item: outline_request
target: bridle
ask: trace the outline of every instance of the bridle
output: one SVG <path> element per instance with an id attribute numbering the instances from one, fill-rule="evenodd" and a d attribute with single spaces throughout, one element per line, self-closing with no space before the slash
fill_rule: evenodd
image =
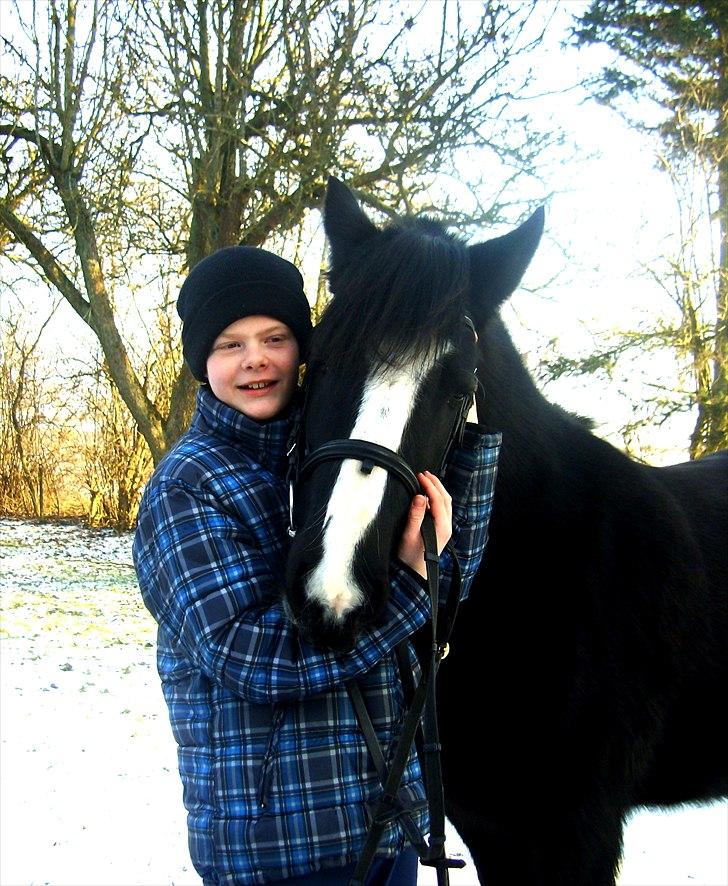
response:
<path id="1" fill-rule="evenodd" d="M 294 425 L 287 450 L 288 462 L 287 482 L 289 493 L 289 511 L 288 534 L 292 539 L 297 533 L 293 516 L 295 487 L 303 478 L 321 464 L 330 461 L 359 460 L 361 473 L 370 474 L 375 466 L 381 467 L 399 480 L 411 497 L 422 492 L 419 482 L 413 470 L 403 457 L 393 450 L 370 441 L 348 438 L 335 439 L 322 444 L 311 452 L 305 452 L 304 423 L 309 387 L 304 380 L 303 403 L 298 420 Z M 437 471 L 438 476 L 442 473 L 453 447 L 461 443 L 468 414 L 478 386 L 477 368 L 464 379 L 463 391 L 456 398 L 458 408 Z M 462 321 L 477 339 L 474 324 L 469 316 L 464 315 Z M 301 461 L 301 451 L 305 455 Z"/>
<path id="2" fill-rule="evenodd" d="M 439 557 L 434 523 L 428 509 L 421 528 L 431 608 L 431 645 L 419 682 L 415 688 L 408 656 L 408 640 L 396 649 L 399 668 L 409 703 L 400 737 L 389 770 L 358 684 L 352 679 L 346 685 L 369 750 L 383 786 L 383 794 L 374 809 L 368 837 L 349 886 L 363 886 L 387 824 L 399 818 L 408 837 L 419 854 L 421 863 L 436 868 L 438 886 L 446 886 L 449 882 L 448 868 L 465 866 L 463 860 L 447 858 L 445 851 L 445 820 L 437 719 L 435 678 L 440 662 L 445 656 L 457 612 L 460 592 L 460 572 L 455 550 L 448 544 L 454 576 L 445 611 L 440 613 L 439 590 Z M 401 483 L 411 498 L 423 491 L 411 466 L 395 451 L 369 441 L 354 439 L 335 439 L 322 444 L 299 461 L 299 452 L 306 446 L 302 440 L 304 423 L 302 419 L 294 430 L 288 451 L 289 521 L 288 533 L 292 538 L 297 534 L 293 518 L 294 486 L 318 466 L 329 461 L 359 460 L 362 473 L 369 474 L 375 466 L 382 468 Z M 421 724 L 423 733 L 417 747 L 427 792 L 427 800 L 430 810 L 430 839 L 428 845 L 412 817 L 413 810 L 397 796 L 411 748 Z M 466 381 L 438 470 L 441 475 L 453 446 L 461 442 L 467 418 L 478 385 L 476 369 Z M 462 320 L 477 339 L 473 321 L 466 315 Z M 305 414 L 308 388 L 306 386 L 302 410 Z"/>

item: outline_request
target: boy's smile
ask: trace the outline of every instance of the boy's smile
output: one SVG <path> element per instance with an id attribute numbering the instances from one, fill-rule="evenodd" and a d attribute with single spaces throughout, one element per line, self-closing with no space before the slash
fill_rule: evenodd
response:
<path id="1" fill-rule="evenodd" d="M 286 324 L 274 318 L 261 315 L 252 315 L 234 322 L 223 330 L 214 342 L 207 360 L 207 378 L 213 392 L 218 399 L 251 418 L 260 421 L 274 418 L 287 406 L 296 388 L 299 362 L 299 348 L 294 335 Z"/>

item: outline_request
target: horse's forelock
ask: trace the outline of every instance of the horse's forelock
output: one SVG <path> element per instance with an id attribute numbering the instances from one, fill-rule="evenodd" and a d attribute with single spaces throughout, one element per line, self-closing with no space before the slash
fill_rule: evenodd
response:
<path id="1" fill-rule="evenodd" d="M 363 369 L 382 364 L 401 366 L 417 356 L 429 352 L 453 332 L 463 312 L 469 283 L 469 257 L 465 245 L 444 231 L 438 223 L 430 219 L 416 219 L 387 228 L 362 244 L 331 280 L 334 297 L 324 313 L 315 333 L 313 351 L 317 358 L 333 363 L 345 359 L 347 365 Z"/>

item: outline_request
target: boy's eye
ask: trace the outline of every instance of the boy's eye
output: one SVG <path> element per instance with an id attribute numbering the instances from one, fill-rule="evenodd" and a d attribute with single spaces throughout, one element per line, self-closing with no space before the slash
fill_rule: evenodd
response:
<path id="1" fill-rule="evenodd" d="M 215 346 L 215 350 L 230 350 L 238 348 L 240 346 L 238 342 L 232 341 L 226 341 L 228 342 L 223 342 Z"/>
<path id="2" fill-rule="evenodd" d="M 276 344 L 281 343 L 286 341 L 286 336 L 281 334 L 279 335 L 270 336 L 267 340 L 269 343 Z"/>

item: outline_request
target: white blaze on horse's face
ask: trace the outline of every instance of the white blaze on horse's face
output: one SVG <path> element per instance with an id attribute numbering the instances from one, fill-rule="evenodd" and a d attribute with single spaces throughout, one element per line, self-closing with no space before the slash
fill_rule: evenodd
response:
<path id="1" fill-rule="evenodd" d="M 323 551 L 321 561 L 305 580 L 307 600 L 318 602 L 335 620 L 339 620 L 362 603 L 363 594 L 353 575 L 353 563 L 356 546 L 375 518 L 381 505 L 388 475 L 385 469 L 375 466 L 368 475 L 362 472 L 360 461 L 347 459 L 343 461 L 329 501 L 323 528 Z M 379 444 L 396 452 L 399 447 L 423 382 L 443 352 L 432 352 L 402 368 L 385 367 L 373 372 L 365 383 L 360 408 L 349 437 Z"/>

